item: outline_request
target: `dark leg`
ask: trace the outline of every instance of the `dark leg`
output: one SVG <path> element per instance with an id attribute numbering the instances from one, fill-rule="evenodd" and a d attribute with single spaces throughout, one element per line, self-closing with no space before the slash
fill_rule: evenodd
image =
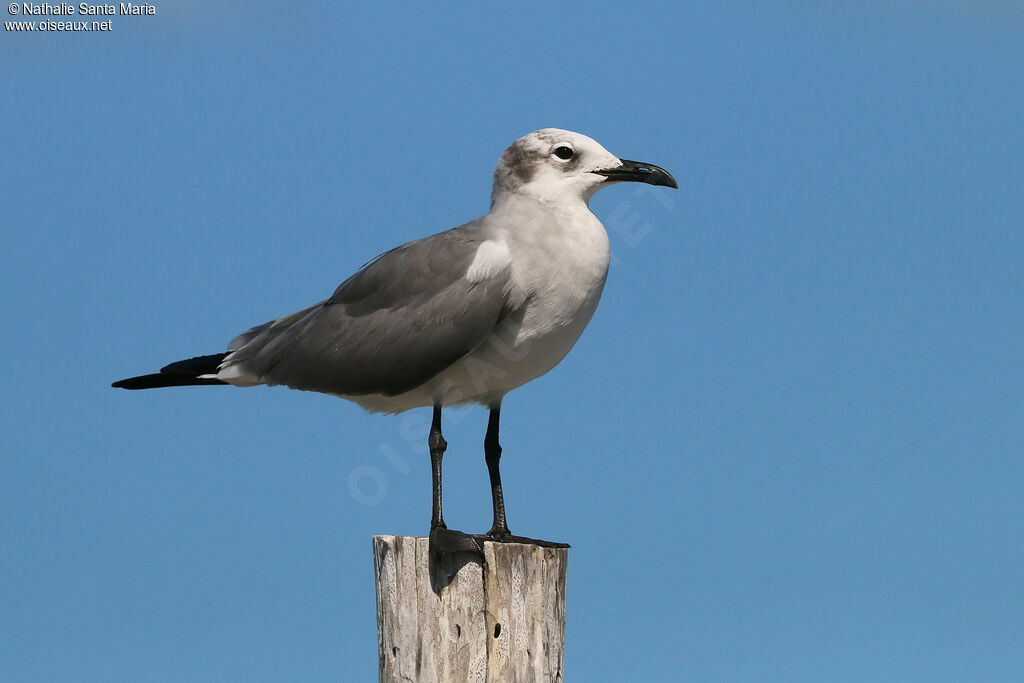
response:
<path id="1" fill-rule="evenodd" d="M 493 509 L 493 524 L 487 535 L 492 538 L 506 537 L 510 535 L 506 520 L 502 489 L 500 477 L 499 463 L 502 451 L 499 441 L 500 404 L 491 408 L 486 435 L 484 440 L 485 458 L 487 464 L 490 481 Z"/>
<path id="2" fill-rule="evenodd" d="M 431 529 L 438 528 L 446 528 L 442 514 L 442 460 L 447 444 L 441 432 L 441 405 L 435 405 L 433 409 L 433 417 L 428 439 L 428 445 L 430 454 L 432 471 L 432 508 Z"/>
<path id="3" fill-rule="evenodd" d="M 447 529 L 442 516 L 442 459 L 447 446 L 441 430 L 441 404 L 433 407 L 433 417 L 428 438 L 432 472 L 432 511 L 430 533 L 430 542 L 431 562 L 436 566 L 441 556 L 467 552 L 482 556 L 483 542 L 477 537 L 458 531 Z"/>
<path id="4" fill-rule="evenodd" d="M 570 547 L 565 544 L 512 535 L 508 529 L 500 477 L 499 464 L 502 451 L 499 440 L 500 404 L 491 407 L 486 435 L 484 440 L 485 458 L 487 464 L 491 488 L 493 509 L 493 522 L 490 531 L 483 535 L 482 539 L 500 542 L 522 543 L 538 545 L 546 547 Z"/>

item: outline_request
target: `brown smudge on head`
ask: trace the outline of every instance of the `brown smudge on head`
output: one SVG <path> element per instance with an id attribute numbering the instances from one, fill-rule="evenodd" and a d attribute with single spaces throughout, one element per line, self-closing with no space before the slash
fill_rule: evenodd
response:
<path id="1" fill-rule="evenodd" d="M 532 149 L 521 139 L 508 148 L 503 155 L 500 164 L 507 175 L 514 177 L 519 184 L 525 184 L 531 180 L 535 172 L 536 164 L 542 157 L 539 150 Z"/>
<path id="2" fill-rule="evenodd" d="M 550 136 L 542 135 L 538 132 L 522 138 L 511 145 L 503 154 L 495 170 L 494 179 L 494 191 L 503 190 L 514 190 L 532 180 L 540 163 L 542 163 L 548 152 L 548 147 L 551 141 Z"/>

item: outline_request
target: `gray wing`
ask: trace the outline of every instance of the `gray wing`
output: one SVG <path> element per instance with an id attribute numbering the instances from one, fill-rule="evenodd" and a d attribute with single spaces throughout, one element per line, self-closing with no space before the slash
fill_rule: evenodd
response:
<path id="1" fill-rule="evenodd" d="M 463 278 L 484 238 L 468 225 L 402 245 L 378 257 L 338 287 L 333 296 L 317 305 L 251 329 L 231 342 L 222 370 L 260 382 L 336 394 L 356 395 L 373 394 L 395 395 L 416 388 L 473 350 L 493 331 L 505 313 L 509 270 L 477 283 Z"/>

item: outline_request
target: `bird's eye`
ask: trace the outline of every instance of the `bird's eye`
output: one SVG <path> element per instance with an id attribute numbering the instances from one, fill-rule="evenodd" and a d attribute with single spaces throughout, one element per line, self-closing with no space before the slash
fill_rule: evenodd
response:
<path id="1" fill-rule="evenodd" d="M 553 152 L 558 158 L 564 160 L 568 160 L 572 158 L 574 154 L 574 152 L 572 148 L 563 145 L 555 148 Z"/>

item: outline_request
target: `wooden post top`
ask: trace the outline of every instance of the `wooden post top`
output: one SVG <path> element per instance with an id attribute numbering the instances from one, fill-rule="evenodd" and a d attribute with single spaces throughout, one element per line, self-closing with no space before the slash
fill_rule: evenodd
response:
<path id="1" fill-rule="evenodd" d="M 427 538 L 380 535 L 373 538 L 377 601 L 380 680 L 455 683 L 496 681 L 561 681 L 564 660 L 565 590 L 568 549 L 512 543 L 484 543 L 484 563 L 471 554 L 444 556 L 431 567 Z"/>

